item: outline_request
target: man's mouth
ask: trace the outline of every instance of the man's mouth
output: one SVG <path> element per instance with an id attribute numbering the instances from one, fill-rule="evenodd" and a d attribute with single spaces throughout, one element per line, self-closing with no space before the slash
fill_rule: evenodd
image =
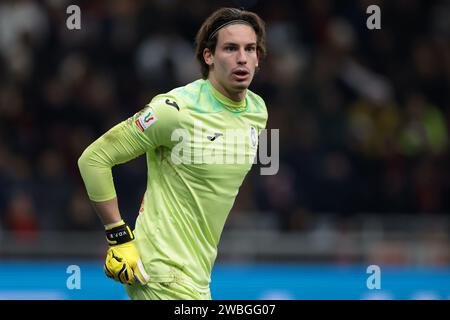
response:
<path id="1" fill-rule="evenodd" d="M 247 79 L 250 73 L 247 69 L 242 68 L 238 68 L 238 69 L 233 70 L 232 74 L 235 79 L 241 81 Z"/>

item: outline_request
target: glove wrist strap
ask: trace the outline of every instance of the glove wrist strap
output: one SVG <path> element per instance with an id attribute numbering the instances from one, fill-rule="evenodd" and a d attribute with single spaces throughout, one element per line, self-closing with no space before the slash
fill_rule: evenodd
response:
<path id="1" fill-rule="evenodd" d="M 120 222 L 110 226 L 105 226 L 106 239 L 107 239 L 108 244 L 112 246 L 115 245 L 126 243 L 130 241 L 134 240 L 134 235 L 129 226 L 122 220 Z"/>

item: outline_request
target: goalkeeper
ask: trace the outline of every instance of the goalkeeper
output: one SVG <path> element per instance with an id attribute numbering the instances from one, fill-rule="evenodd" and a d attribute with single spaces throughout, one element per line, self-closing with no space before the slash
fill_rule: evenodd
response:
<path id="1" fill-rule="evenodd" d="M 89 146 L 77 161 L 89 197 L 105 228 L 107 240 L 109 244 L 104 270 L 108 277 L 124 284 L 131 299 L 211 299 L 209 284 L 212 269 L 217 253 L 217 247 L 224 224 L 245 176 L 251 167 L 252 161 L 219 162 L 199 161 L 197 155 L 215 148 L 217 154 L 225 150 L 228 159 L 244 156 L 252 159 L 256 156 L 257 137 L 266 124 L 267 112 L 264 101 L 256 94 L 248 90 L 260 60 L 266 56 L 264 22 L 254 13 L 238 9 L 221 8 L 206 19 L 196 35 L 196 57 L 201 66 L 202 78 L 164 94 L 157 95 L 143 110 L 112 128 Z M 147 165 L 147 186 L 133 232 L 121 218 L 114 186 L 111 168 L 146 153 Z M 227 148 L 229 132 L 242 132 L 245 137 L 236 148 Z M 181 140 L 185 147 L 182 158 L 177 151 L 181 139 L 174 139 L 178 128 L 186 133 Z M 201 135 L 197 135 L 199 123 Z"/>

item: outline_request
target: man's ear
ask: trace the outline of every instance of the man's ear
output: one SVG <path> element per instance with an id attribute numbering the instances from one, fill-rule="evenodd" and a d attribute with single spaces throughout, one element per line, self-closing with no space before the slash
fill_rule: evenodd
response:
<path id="1" fill-rule="evenodd" d="M 214 57 L 210 49 L 206 48 L 205 48 L 203 52 L 203 56 L 204 60 L 207 65 L 212 66 L 214 63 Z"/>

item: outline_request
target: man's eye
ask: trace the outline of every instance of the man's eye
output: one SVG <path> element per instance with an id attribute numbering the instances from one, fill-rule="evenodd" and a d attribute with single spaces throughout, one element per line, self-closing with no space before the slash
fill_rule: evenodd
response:
<path id="1" fill-rule="evenodd" d="M 248 46 L 247 51 L 252 52 L 253 52 L 257 49 L 254 47 L 249 47 Z"/>
<path id="2" fill-rule="evenodd" d="M 225 47 L 225 51 L 232 52 L 230 51 L 235 51 L 236 48 L 234 47 Z"/>

